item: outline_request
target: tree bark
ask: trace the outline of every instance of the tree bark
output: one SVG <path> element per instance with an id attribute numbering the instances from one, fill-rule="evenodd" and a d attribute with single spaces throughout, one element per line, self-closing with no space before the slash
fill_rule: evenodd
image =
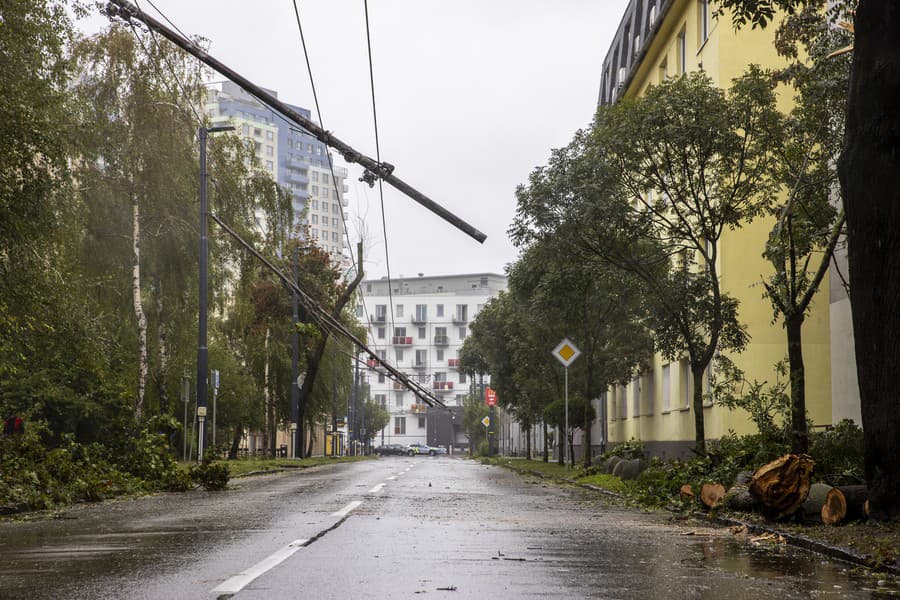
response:
<path id="1" fill-rule="evenodd" d="M 532 438 L 533 426 L 528 426 L 526 433 L 526 460 L 532 460 Z"/>
<path id="2" fill-rule="evenodd" d="M 821 518 L 824 523 L 831 525 L 836 525 L 851 520 L 866 518 L 865 504 L 869 493 L 865 485 L 857 486 L 850 486 L 836 487 L 830 490 L 821 511 Z"/>
<path id="3" fill-rule="evenodd" d="M 228 455 L 228 459 L 233 460 L 238 458 L 238 452 L 240 444 L 243 434 L 243 426 L 239 424 L 235 426 L 235 429 L 231 446 Z"/>
<path id="4" fill-rule="evenodd" d="M 548 463 L 549 461 L 549 443 L 548 436 L 549 430 L 546 422 L 542 422 L 543 426 L 543 462 Z"/>
<path id="5" fill-rule="evenodd" d="M 158 279 L 156 289 L 157 334 L 159 365 L 159 375 L 158 379 L 159 395 L 159 411 L 161 415 L 167 415 L 169 411 L 168 376 L 169 362 L 168 331 L 164 314 L 164 305 L 163 298 L 162 281 Z"/>
<path id="6" fill-rule="evenodd" d="M 826 504 L 831 491 L 833 490 L 832 486 L 822 483 L 815 483 L 810 486 L 809 494 L 800 509 L 799 513 L 804 522 L 813 523 L 821 523 L 823 520 L 823 508 Z"/>
<path id="7" fill-rule="evenodd" d="M 703 377 L 708 363 L 701 366 L 697 369 L 692 362 L 692 371 L 693 388 L 692 392 L 693 398 L 693 406 L 695 425 L 695 452 L 701 456 L 706 456 L 705 435 L 705 422 L 703 410 Z"/>
<path id="8" fill-rule="evenodd" d="M 895 0 L 860 0 L 855 15 L 855 40 L 848 101 L 844 146 L 839 162 L 839 171 L 848 227 L 848 253 L 852 312 L 863 429 L 865 434 L 865 471 L 869 492 L 870 516 L 876 520 L 900 519 L 900 387 L 895 383 L 900 367 L 900 258 L 900 112 L 896 108 L 900 95 L 900 7 Z"/>
<path id="9" fill-rule="evenodd" d="M 263 441 L 263 447 L 267 453 L 269 446 L 269 440 L 270 422 L 269 418 L 270 412 L 269 410 L 271 393 L 270 388 L 270 381 L 269 372 L 270 368 L 269 357 L 269 344 L 270 330 L 267 325 L 264 340 L 264 352 L 265 356 L 264 365 L 264 418 Z"/>
<path id="10" fill-rule="evenodd" d="M 805 390 L 805 372 L 803 360 L 802 341 L 802 328 L 804 320 L 803 312 L 785 317 L 785 325 L 787 332 L 787 339 L 791 396 L 791 443 L 792 453 L 800 454 L 808 452 L 809 442 L 806 415 Z"/>
<path id="11" fill-rule="evenodd" d="M 149 360 L 147 342 L 147 320 L 143 308 L 141 292 L 141 271 L 140 256 L 141 242 L 140 209 L 136 196 L 132 201 L 133 216 L 132 227 L 132 292 L 133 308 L 137 323 L 138 336 L 139 367 L 137 393 L 133 410 L 134 418 L 139 421 L 142 417 L 146 386 L 149 370 Z"/>

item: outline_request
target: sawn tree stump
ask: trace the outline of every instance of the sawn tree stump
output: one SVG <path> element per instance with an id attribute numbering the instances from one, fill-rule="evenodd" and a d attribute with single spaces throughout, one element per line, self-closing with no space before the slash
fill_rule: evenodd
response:
<path id="1" fill-rule="evenodd" d="M 787 454 L 761 467 L 754 473 L 749 488 L 750 493 L 759 501 L 770 518 L 777 520 L 793 514 L 803 503 L 807 498 L 810 487 L 810 476 L 815 462 L 807 455 Z"/>
<path id="2" fill-rule="evenodd" d="M 709 508 L 714 508 L 720 503 L 725 495 L 725 490 L 724 486 L 718 483 L 705 483 L 701 485 L 700 498 L 702 504 Z"/>
<path id="3" fill-rule="evenodd" d="M 868 492 L 866 486 L 862 485 L 855 486 L 834 487 L 828 494 L 824 504 L 821 509 L 821 518 L 825 524 L 836 525 L 846 521 L 865 518 L 867 514 L 865 507 Z"/>

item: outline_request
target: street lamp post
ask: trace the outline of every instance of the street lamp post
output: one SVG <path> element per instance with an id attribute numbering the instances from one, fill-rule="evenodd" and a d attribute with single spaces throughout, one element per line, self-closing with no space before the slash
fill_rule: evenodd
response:
<path id="1" fill-rule="evenodd" d="M 198 132 L 200 147 L 200 221 L 199 225 L 200 237 L 199 272 L 199 311 L 197 375 L 197 412 L 199 420 L 198 439 L 198 462 L 202 463 L 205 444 L 205 433 L 204 428 L 207 406 L 208 382 L 207 378 L 208 362 L 207 331 L 208 258 L 208 246 L 207 223 L 208 218 L 207 195 L 207 154 L 206 149 L 208 133 L 234 130 L 234 126 L 219 126 L 209 127 L 201 126 Z"/>

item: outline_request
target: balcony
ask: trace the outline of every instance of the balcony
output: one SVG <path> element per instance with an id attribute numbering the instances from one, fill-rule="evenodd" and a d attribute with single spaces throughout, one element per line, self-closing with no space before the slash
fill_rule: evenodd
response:
<path id="1" fill-rule="evenodd" d="M 413 337 L 394 336 L 392 339 L 392 344 L 396 346 L 411 346 L 413 342 Z"/>
<path id="2" fill-rule="evenodd" d="M 451 358 L 449 359 L 448 360 L 448 367 L 455 368 L 459 368 L 459 359 L 457 358 Z"/>
<path id="3" fill-rule="evenodd" d="M 427 323 L 427 316 L 422 314 L 412 314 L 411 317 L 411 323 L 419 325 Z"/>
<path id="4" fill-rule="evenodd" d="M 427 365 L 424 361 L 422 362 L 414 362 L 413 364 L 413 368 L 417 370 L 423 370 L 427 369 Z"/>
<path id="5" fill-rule="evenodd" d="M 449 391 L 453 390 L 453 381 L 434 381 L 433 384 L 433 390 L 438 391 Z"/>
<path id="6" fill-rule="evenodd" d="M 455 324 L 464 324 L 468 323 L 468 319 L 466 313 L 456 313 L 452 318 L 452 322 Z"/>
<path id="7" fill-rule="evenodd" d="M 449 335 L 435 335 L 433 340 L 434 346 L 447 346 L 449 343 Z"/>
<path id="8" fill-rule="evenodd" d="M 376 314 L 374 315 L 370 315 L 370 322 L 373 323 L 385 323 L 386 321 L 386 314 Z"/>
<path id="9" fill-rule="evenodd" d="M 375 369 L 379 366 L 379 362 L 375 359 L 367 359 L 366 362 L 366 366 L 371 369 Z"/>
<path id="10" fill-rule="evenodd" d="M 410 407 L 410 412 L 416 414 L 423 414 L 427 412 L 427 405 L 423 404 L 411 404 Z"/>

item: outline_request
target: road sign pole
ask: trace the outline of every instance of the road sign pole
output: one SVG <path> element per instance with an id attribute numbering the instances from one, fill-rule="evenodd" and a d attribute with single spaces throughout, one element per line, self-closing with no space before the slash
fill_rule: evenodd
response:
<path id="1" fill-rule="evenodd" d="M 563 458 L 563 463 L 565 464 L 567 456 L 567 451 L 569 442 L 568 437 L 569 424 L 568 401 L 568 366 L 564 368 L 565 374 L 565 424 L 563 448 L 564 453 Z"/>

